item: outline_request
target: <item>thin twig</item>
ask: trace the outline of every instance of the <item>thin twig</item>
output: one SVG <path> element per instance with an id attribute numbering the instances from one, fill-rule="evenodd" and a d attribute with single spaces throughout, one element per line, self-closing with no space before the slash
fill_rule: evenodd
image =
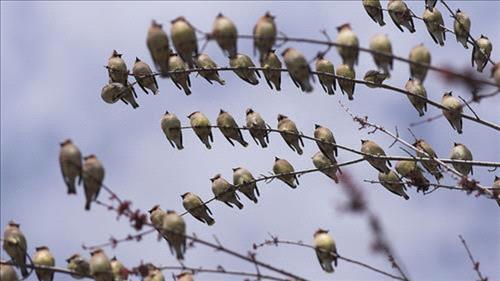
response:
<path id="1" fill-rule="evenodd" d="M 90 275 L 87 275 L 66 269 L 57 267 L 46 266 L 42 265 L 26 264 L 26 268 L 27 267 L 33 270 L 43 270 L 55 272 L 68 275 L 72 275 L 89 278 L 94 278 Z M 11 261 L 0 261 L 0 264 L 4 265 L 8 265 L 18 267 L 20 266 L 18 264 Z"/>
<path id="2" fill-rule="evenodd" d="M 483 277 L 483 276 L 479 268 L 480 267 L 480 263 L 476 261 L 475 260 L 465 240 L 462 236 L 463 235 L 459 235 L 459 238 L 464 246 L 464 247 L 466 250 L 470 260 L 473 265 L 473 268 L 476 272 L 478 276 L 480 281 L 487 281 L 488 279 L 487 277 Z"/>

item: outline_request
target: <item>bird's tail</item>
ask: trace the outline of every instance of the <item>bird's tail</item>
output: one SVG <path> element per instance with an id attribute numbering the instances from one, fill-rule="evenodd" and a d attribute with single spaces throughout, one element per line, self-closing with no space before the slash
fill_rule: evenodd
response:
<path id="1" fill-rule="evenodd" d="M 267 146 L 267 144 L 264 138 L 262 137 L 263 138 L 259 138 L 259 142 L 262 148 L 266 148 Z"/>
<path id="2" fill-rule="evenodd" d="M 303 150 L 301 149 L 300 145 L 298 145 L 294 148 L 296 148 L 298 154 L 301 155 L 303 154 Z"/>
<path id="3" fill-rule="evenodd" d="M 313 88 L 311 84 L 309 83 L 311 82 L 307 80 L 301 83 L 301 88 L 304 92 L 309 93 L 313 91 Z"/>
<path id="4" fill-rule="evenodd" d="M 139 105 L 134 99 L 131 103 L 132 107 L 135 109 L 139 107 Z"/>
<path id="5" fill-rule="evenodd" d="M 322 266 L 324 270 L 325 271 L 329 273 L 335 272 L 334 271 L 334 269 L 331 263 L 324 262 L 323 264 L 322 262 Z"/>
<path id="6" fill-rule="evenodd" d="M 328 95 L 334 95 L 335 93 L 333 87 L 333 85 L 331 85 L 327 87 L 327 91 Z"/>
<path id="7" fill-rule="evenodd" d="M 74 180 L 72 181 L 68 181 L 67 184 L 67 194 L 74 194 L 78 193 L 76 191 L 75 183 Z"/>
<path id="8" fill-rule="evenodd" d="M 236 199 L 234 203 L 239 209 L 243 209 L 244 205 L 242 203 L 237 200 Z"/>
<path id="9" fill-rule="evenodd" d="M 28 277 L 29 273 L 25 264 L 21 264 L 23 265 L 20 265 L 20 270 L 23 277 L 24 278 Z"/>
<path id="10" fill-rule="evenodd" d="M 215 225 L 215 220 L 213 218 L 209 217 L 207 217 L 206 221 L 209 226 L 213 225 L 214 223 Z"/>
<path id="11" fill-rule="evenodd" d="M 381 26 L 385 26 L 386 24 L 384 20 L 382 18 L 379 22 L 380 27 Z"/>
<path id="12" fill-rule="evenodd" d="M 90 210 L 91 204 L 91 200 L 87 200 L 85 204 L 85 210 L 88 211 Z"/>

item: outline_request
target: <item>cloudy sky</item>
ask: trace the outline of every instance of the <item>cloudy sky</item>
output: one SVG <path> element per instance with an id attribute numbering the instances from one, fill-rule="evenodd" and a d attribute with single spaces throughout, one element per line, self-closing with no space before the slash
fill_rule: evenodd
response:
<path id="1" fill-rule="evenodd" d="M 145 44 L 146 33 L 152 19 L 159 21 L 169 30 L 169 21 L 182 14 L 200 29 L 208 32 L 216 15 L 220 11 L 234 20 L 241 34 L 250 34 L 257 19 L 268 10 L 275 14 L 278 28 L 289 36 L 322 38 L 319 30 L 326 29 L 332 37 L 336 36 L 336 26 L 349 21 L 363 46 L 367 46 L 371 37 L 378 33 L 387 34 L 392 41 L 394 53 L 405 57 L 413 46 L 423 43 L 432 50 L 432 64 L 470 69 L 470 53 L 449 36 L 445 47 L 435 46 L 422 22 L 416 21 L 416 34 L 400 33 L 385 14 L 387 25 L 382 28 L 372 22 L 359 3 L 345 2 L 212 2 L 121 2 L 1 2 L 1 228 L 11 219 L 19 222 L 28 240 L 30 254 L 36 246 L 47 245 L 54 252 L 58 266 L 65 266 L 64 260 L 75 252 L 83 252 L 80 245 L 104 242 L 111 236 L 121 237 L 133 232 L 124 219 L 116 221 L 114 214 L 94 205 L 91 212 L 84 211 L 83 189 L 78 189 L 78 196 L 68 196 L 60 174 L 58 160 L 59 142 L 66 138 L 72 138 L 84 155 L 95 153 L 106 167 L 105 183 L 124 198 L 133 199 L 133 207 L 146 210 L 155 204 L 182 212 L 180 194 L 191 190 L 206 200 L 212 196 L 209 179 L 218 172 L 230 180 L 233 167 L 244 166 L 257 175 L 271 171 L 275 156 L 288 159 L 297 170 L 312 168 L 310 157 L 318 150 L 314 143 L 306 141 L 303 157 L 289 150 L 279 135 L 272 135 L 268 149 L 257 147 L 246 133 L 249 148 L 233 147 L 216 131 L 214 148 L 208 151 L 191 131 L 184 131 L 185 150 L 177 151 L 169 145 L 160 129 L 159 121 L 165 109 L 175 113 L 187 126 L 187 114 L 197 110 L 203 111 L 213 122 L 221 108 L 231 113 L 241 125 L 246 107 L 253 107 L 275 128 L 277 113 L 288 115 L 305 134 L 312 134 L 316 123 L 332 128 L 338 143 L 360 148 L 360 139 L 370 138 L 382 145 L 391 155 L 404 155 L 397 145 L 389 149 L 392 140 L 384 135 L 360 131 L 338 104 L 339 99 L 353 111 L 391 129 L 397 125 L 403 138 L 412 140 L 405 127 L 420 119 L 406 97 L 383 90 L 373 90 L 359 85 L 352 103 L 338 92 L 335 96 L 327 96 L 317 83 L 312 94 L 300 93 L 285 74 L 281 93 L 271 91 L 263 79 L 257 87 L 241 82 L 233 73 L 223 73 L 227 86 L 211 85 L 199 77 L 192 77 L 192 95 L 187 97 L 168 80 L 159 80 L 160 96 L 146 96 L 138 89 L 140 108 L 133 110 L 121 103 L 110 105 L 101 100 L 99 92 L 108 79 L 104 67 L 113 48 L 121 53 L 130 67 L 136 56 L 151 64 L 151 59 Z M 360 185 L 375 212 L 380 216 L 389 238 L 412 278 L 416 280 L 470 280 L 476 277 L 457 235 L 462 234 L 467 240 L 484 273 L 493 280 L 499 280 L 500 232 L 499 209 L 494 202 L 452 191 L 437 191 L 426 197 L 409 190 L 411 199 L 406 201 L 394 196 L 379 186 L 362 183 L 363 179 L 376 179 L 377 173 L 366 162 L 345 169 Z M 363 218 L 339 212 L 337 207 L 346 199 L 340 187 L 321 174 L 302 176 L 300 187 L 293 191 L 279 181 L 260 185 L 261 197 L 257 205 L 244 199 L 244 210 L 234 210 L 218 202 L 211 204 L 217 223 L 211 228 L 185 216 L 188 232 L 210 240 L 214 234 L 228 247 L 244 253 L 256 242 L 262 242 L 271 233 L 285 239 L 312 242 L 312 234 L 319 227 L 330 230 L 341 254 L 390 271 L 390 265 L 380 256 L 369 252 L 371 237 Z M 443 118 L 433 122 L 414 128 L 416 134 L 431 143 L 439 156 L 447 157 L 454 141 L 466 144 L 478 160 L 500 161 L 499 133 L 464 120 L 464 135 L 457 135 Z M 333 276 L 322 272 L 312 250 L 282 246 L 261 249 L 257 258 L 314 280 L 338 279 L 383 280 L 382 276 L 342 261 Z M 498 33 L 500 6 L 498 2 L 451 2 L 453 8 L 460 8 L 472 17 L 472 35 L 489 35 L 494 45 L 492 59 L 500 58 Z M 163 243 L 158 243 L 154 234 L 139 243 L 124 244 L 115 249 L 106 249 L 109 256 L 115 255 L 128 266 L 137 265 L 141 260 L 163 265 L 177 265 L 175 260 Z M 201 246 L 187 252 L 186 265 L 214 267 L 219 264 L 228 269 L 253 271 L 253 266 Z M 425 84 L 429 98 L 439 101 L 443 92 L 449 90 L 466 98 L 468 92 L 458 84 L 444 84 L 437 73 L 430 72 Z M 495 98 L 473 106 L 482 118 L 500 124 L 499 99 Z M 393 74 L 388 83 L 402 88 L 409 76 L 408 65 L 396 61 Z M 473 176 L 486 186 L 491 184 L 495 174 L 484 168 L 475 168 Z M 356 71 L 359 79 L 365 71 L 375 67 L 369 54 L 362 53 Z M 220 50 L 212 41 L 205 50 L 221 65 L 228 65 Z M 286 44 L 298 48 L 311 59 L 323 47 L 300 44 Z M 252 54 L 251 40 L 242 40 L 238 42 L 241 52 Z M 418 16 L 423 13 L 423 0 L 408 3 Z M 355 160 L 355 155 L 340 150 L 339 161 Z M 340 56 L 333 50 L 326 56 L 336 65 L 340 64 Z M 222 280 L 214 275 L 197 275 L 196 280 Z M 439 3 L 447 26 L 452 26 L 452 21 Z M 440 114 L 436 108 L 430 107 L 427 116 Z M 67 280 L 67 276 L 58 276 L 57 280 Z M 239 280 L 225 275 L 224 280 Z"/>

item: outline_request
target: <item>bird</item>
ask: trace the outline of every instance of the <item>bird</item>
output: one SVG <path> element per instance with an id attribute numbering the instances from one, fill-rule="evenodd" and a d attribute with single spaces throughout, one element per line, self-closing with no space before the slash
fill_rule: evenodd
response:
<path id="1" fill-rule="evenodd" d="M 235 25 L 232 20 L 225 16 L 220 12 L 216 17 L 215 21 L 214 21 L 211 35 L 215 40 L 224 53 L 230 56 L 235 56 L 237 53 L 237 42 L 238 34 L 237 29 Z"/>
<path id="2" fill-rule="evenodd" d="M 147 264 L 148 266 L 148 273 L 146 277 L 145 276 L 144 281 L 165 281 L 165 278 L 161 270 L 159 269 L 155 266 L 151 264 Z"/>
<path id="3" fill-rule="evenodd" d="M 27 242 L 25 237 L 23 233 L 20 229 L 20 224 L 18 224 L 13 221 L 9 221 L 8 225 L 5 228 L 3 238 L 3 248 L 12 260 L 12 261 L 20 270 L 23 278 L 27 278 L 29 274 L 26 266 L 27 246 Z"/>
<path id="4" fill-rule="evenodd" d="M 45 246 L 41 246 L 36 248 L 36 251 L 33 257 L 33 261 L 34 265 L 39 266 L 54 267 L 55 265 L 55 261 L 54 257 L 47 247 Z M 35 269 L 35 272 L 37 277 L 39 281 L 52 281 L 54 278 L 54 271 L 50 270 L 40 269 Z"/>
<path id="5" fill-rule="evenodd" d="M 165 31 L 163 30 L 162 25 L 153 20 L 149 29 L 148 30 L 146 43 L 157 71 L 159 71 L 162 77 L 168 77 L 168 63 L 171 52 L 169 45 L 169 40 L 167 35 Z"/>
<path id="6" fill-rule="evenodd" d="M 101 93 L 101 98 L 107 103 L 111 104 L 116 103 L 116 102 L 124 97 L 126 93 L 126 86 L 125 86 L 120 83 L 116 82 L 112 82 L 112 83 L 107 84 L 102 88 Z"/>
<path id="7" fill-rule="evenodd" d="M 493 78 L 496 84 L 500 86 L 500 63 L 496 63 L 491 69 L 491 78 Z"/>
<path id="8" fill-rule="evenodd" d="M 229 57 L 230 61 L 229 63 L 231 68 L 236 68 L 232 70 L 237 76 L 246 82 L 252 85 L 256 85 L 260 82 L 257 77 L 261 78 L 258 70 L 248 69 L 252 67 L 256 67 L 255 66 L 250 57 L 244 54 L 237 54 Z"/>
<path id="9" fill-rule="evenodd" d="M 337 76 L 346 78 L 347 79 L 338 78 L 338 82 L 340 86 L 340 88 L 343 94 L 347 93 L 349 101 L 354 99 L 355 82 L 350 80 L 356 79 L 355 78 L 355 71 L 353 67 L 347 64 L 342 64 L 337 67 L 336 74 Z"/>
<path id="10" fill-rule="evenodd" d="M 405 2 L 401 0 L 389 0 L 388 2 L 387 9 L 391 18 L 398 29 L 402 32 L 404 32 L 402 26 L 406 28 L 412 33 L 416 32 L 413 20 L 413 14 L 411 10 L 407 6 Z"/>
<path id="11" fill-rule="evenodd" d="M 91 252 L 91 256 L 89 264 L 91 276 L 97 281 L 113 281 L 113 278 L 111 268 L 111 263 L 109 259 L 105 253 L 102 249 L 97 249 Z"/>
<path id="12" fill-rule="evenodd" d="M 194 279 L 192 273 L 188 272 L 189 271 L 185 271 L 176 276 L 176 280 L 179 281 L 194 281 Z"/>
<path id="13" fill-rule="evenodd" d="M 425 140 L 421 139 L 417 139 L 413 145 L 414 147 L 418 148 L 417 153 L 416 152 L 417 157 L 426 157 L 437 158 L 437 155 L 433 149 Z M 443 176 L 440 171 L 440 165 L 435 161 L 430 160 L 426 161 L 421 162 L 425 169 L 431 174 L 435 177 L 438 182 L 443 178 Z"/>
<path id="14" fill-rule="evenodd" d="M 452 96 L 452 92 L 450 91 L 444 93 L 442 98 L 441 105 L 445 108 L 441 109 L 443 114 L 449 122 L 453 129 L 454 129 L 460 134 L 462 134 L 462 117 L 461 115 L 463 111 L 462 105 L 460 101 L 456 98 Z"/>
<path id="15" fill-rule="evenodd" d="M 409 56 L 409 60 L 416 63 L 430 65 L 431 63 L 431 55 L 427 48 L 422 44 L 420 44 L 411 49 Z M 410 71 L 411 77 L 419 80 L 423 83 L 425 79 L 428 71 L 428 69 L 426 66 L 417 65 L 417 64 L 410 63 Z"/>
<path id="16" fill-rule="evenodd" d="M 428 31 L 435 43 L 441 45 L 439 46 L 444 46 L 444 42 L 446 39 L 446 35 L 444 26 L 444 22 L 441 12 L 436 8 L 430 7 L 426 7 L 426 8 L 422 17 Z"/>
<path id="17" fill-rule="evenodd" d="M 244 147 L 248 147 L 248 143 L 244 139 L 242 133 L 233 117 L 227 112 L 221 109 L 217 118 L 216 123 L 221 132 L 231 145 L 234 146 L 233 139 L 239 143 Z"/>
<path id="18" fill-rule="evenodd" d="M 363 80 L 367 82 L 369 82 L 369 84 L 366 84 L 367 87 L 372 88 L 376 88 L 383 83 L 383 81 L 389 77 L 386 73 L 375 70 L 368 70 L 365 74 Z"/>
<path id="19" fill-rule="evenodd" d="M 458 143 L 454 143 L 454 145 L 450 153 L 450 159 L 455 160 L 461 160 L 472 161 L 473 157 L 471 152 L 464 144 Z M 466 176 L 470 173 L 471 174 L 473 174 L 473 167 L 471 164 L 467 163 L 455 163 L 453 162 L 452 164 L 455 169 L 463 175 Z"/>
<path id="20" fill-rule="evenodd" d="M 292 150 L 297 152 L 300 156 L 304 153 L 300 145 L 304 146 L 302 139 L 295 123 L 290 119 L 286 116 L 279 113 L 277 119 L 278 121 L 278 129 L 280 132 L 280 134 L 286 143 Z"/>
<path id="21" fill-rule="evenodd" d="M 266 148 L 269 141 L 268 133 L 265 121 L 263 119 L 259 113 L 250 108 L 246 109 L 246 126 L 249 130 L 250 134 L 256 143 L 261 145 L 262 148 Z"/>
<path id="22" fill-rule="evenodd" d="M 161 209 L 160 205 L 155 205 L 148 211 L 150 215 L 149 218 L 153 226 L 164 239 L 166 239 L 166 233 L 164 230 L 163 222 L 165 217 L 166 213 L 165 211 Z"/>
<path id="23" fill-rule="evenodd" d="M 391 169 L 389 173 L 385 173 L 379 172 L 378 177 L 379 183 L 389 191 L 407 200 L 409 199 L 409 197 L 405 191 L 406 189 L 405 185 L 401 182 L 401 180 L 397 174 L 392 170 Z"/>
<path id="24" fill-rule="evenodd" d="M 493 195 L 499 207 L 500 207 L 500 177 L 496 176 L 495 176 L 493 184 L 492 183 L 492 188 L 494 188 L 493 193 Z"/>
<path id="25" fill-rule="evenodd" d="M 279 175 L 277 178 L 285 183 L 293 189 L 297 188 L 299 184 L 298 179 L 296 174 L 286 175 L 280 175 L 283 174 L 288 174 L 293 173 L 295 172 L 293 166 L 285 159 L 281 159 L 277 157 L 275 157 L 275 162 L 273 167 L 273 171 L 275 175 Z"/>
<path id="26" fill-rule="evenodd" d="M 94 154 L 92 154 L 85 157 L 82 170 L 82 177 L 86 200 L 85 206 L 85 210 L 90 210 L 91 205 L 92 201 L 97 200 L 105 175 L 105 171 L 103 166 L 101 162 L 97 158 Z"/>
<path id="27" fill-rule="evenodd" d="M 1 263 L 0 266 L 0 280 L 5 281 L 18 281 L 19 279 L 15 270 L 13 266 Z M 4 260 L 0 260 L 2 263 L 3 261 Z"/>
<path id="28" fill-rule="evenodd" d="M 124 90 L 123 94 L 121 98 L 121 101 L 128 105 L 129 104 L 135 109 L 139 107 L 139 105 L 135 99 L 136 97 L 137 99 L 137 95 L 132 85 L 132 84 L 128 83 L 128 81 L 126 86 L 124 86 Z"/>
<path id="29" fill-rule="evenodd" d="M 421 80 L 415 79 L 409 78 L 409 79 L 405 85 L 405 90 L 414 95 L 407 95 L 407 96 L 414 108 L 418 111 L 419 115 L 420 116 L 424 116 L 424 115 L 427 110 L 427 105 L 426 101 L 427 97 L 426 89 L 420 81 Z M 418 97 L 423 97 L 421 98 Z"/>
<path id="30" fill-rule="evenodd" d="M 108 61 L 108 66 L 107 64 L 108 73 L 109 77 L 112 82 L 117 82 L 122 84 L 123 85 L 127 85 L 128 73 L 127 67 L 124 61 L 121 57 L 122 57 L 122 54 L 120 54 L 115 50 L 114 49 Z"/>
<path id="31" fill-rule="evenodd" d="M 381 5 L 380 0 L 363 0 L 362 3 L 366 11 L 373 21 L 377 23 L 381 26 L 383 26 L 386 24 L 383 19 L 383 11 Z"/>
<path id="32" fill-rule="evenodd" d="M 457 9 L 454 20 L 454 31 L 456 38 L 457 42 L 461 43 L 464 47 L 466 49 L 468 49 L 468 44 L 469 34 L 471 26 L 471 21 L 468 15 L 460 10 L 461 9 Z"/>
<path id="33" fill-rule="evenodd" d="M 239 197 L 236 191 L 235 185 L 232 185 L 219 174 L 217 174 L 212 178 L 210 179 L 212 183 L 212 191 L 216 199 L 224 203 L 230 207 L 233 208 L 232 204 L 236 205 L 240 210 L 245 206 L 239 201 Z"/>
<path id="34" fill-rule="evenodd" d="M 292 80 L 296 87 L 300 87 L 302 91 L 307 93 L 312 92 L 313 88 L 309 80 L 313 78 L 310 67 L 306 59 L 303 54 L 299 51 L 293 48 L 286 48 L 282 53 L 286 67 Z"/>
<path id="35" fill-rule="evenodd" d="M 191 192 L 187 192 L 180 196 L 183 200 L 182 204 L 185 209 L 195 218 L 203 223 L 205 223 L 210 226 L 214 224 L 215 220 L 211 217 L 212 213 L 206 204 L 204 204 L 201 198 L 197 195 Z"/>
<path id="36" fill-rule="evenodd" d="M 417 187 L 417 191 L 422 190 L 427 191 L 430 185 L 429 181 L 426 179 L 422 173 L 422 170 L 415 160 L 401 160 L 396 163 L 396 171 L 403 177 L 411 181 L 411 184 Z"/>
<path id="37" fill-rule="evenodd" d="M 330 178 L 336 182 L 334 183 L 339 183 L 339 180 L 336 174 L 338 167 L 336 166 L 336 162 L 332 162 L 325 154 L 320 151 L 316 153 L 311 158 L 315 167 L 321 171 L 319 172 L 321 172 Z"/>
<path id="38" fill-rule="evenodd" d="M 197 68 L 200 68 L 204 70 L 198 71 L 199 75 L 206 79 L 211 85 L 213 80 L 217 82 L 221 85 L 225 85 L 225 80 L 221 79 L 217 70 L 218 66 L 207 54 L 200 54 L 194 61 Z"/>
<path id="39" fill-rule="evenodd" d="M 180 120 L 178 118 L 175 114 L 171 113 L 167 110 L 160 120 L 161 128 L 172 147 L 176 148 L 179 150 L 183 150 L 183 137 L 182 133 Z"/>
<path id="40" fill-rule="evenodd" d="M 71 271 L 73 271 L 77 274 L 71 274 L 72 277 L 76 279 L 80 279 L 85 278 L 82 276 L 86 276 L 90 275 L 90 267 L 89 262 L 78 254 L 74 254 L 67 259 L 66 258 L 67 265 L 67 269 Z"/>
<path id="41" fill-rule="evenodd" d="M 328 234 L 328 230 L 319 229 L 313 234 L 314 240 L 314 246 L 317 257 L 321 267 L 324 271 L 330 273 L 334 272 L 334 267 L 333 269 L 332 262 L 336 268 L 338 256 L 335 242 L 332 237 Z"/>
<path id="42" fill-rule="evenodd" d="M 260 54 L 260 59 L 265 55 L 270 51 L 271 51 L 276 41 L 277 29 L 274 19 L 276 18 L 270 12 L 266 12 L 263 16 L 259 18 L 258 22 L 255 25 L 253 30 L 254 42 L 253 47 L 254 45 L 254 55 L 256 48 Z"/>
<path id="43" fill-rule="evenodd" d="M 393 68 L 392 45 L 387 35 L 381 34 L 377 34 L 371 38 L 369 46 L 370 50 L 380 53 L 388 54 L 386 55 L 378 54 L 373 52 L 372 55 L 373 59 L 378 68 L 383 70 L 385 74 L 390 75 L 390 72 Z"/>
<path id="44" fill-rule="evenodd" d="M 176 54 L 172 54 L 169 59 L 168 65 L 170 72 L 180 72 L 178 73 L 170 73 L 170 76 L 175 86 L 180 90 L 184 90 L 186 96 L 191 94 L 190 86 L 191 88 L 191 83 L 189 73 L 185 72 L 187 69 L 185 62 Z"/>
<path id="45" fill-rule="evenodd" d="M 334 95 L 335 94 L 334 89 L 336 90 L 336 81 L 334 76 L 335 74 L 334 66 L 331 61 L 325 59 L 323 55 L 322 54 L 318 54 L 316 58 L 316 62 L 315 64 L 316 68 L 316 72 L 322 72 L 331 74 L 333 75 L 330 75 L 318 74 L 318 78 L 322 87 L 324 91 L 330 95 Z"/>
<path id="46" fill-rule="evenodd" d="M 359 42 L 358 38 L 354 32 L 353 32 L 351 27 L 349 23 L 345 23 L 337 27 L 338 35 L 336 41 L 339 46 L 337 46 L 337 50 L 342 59 L 343 63 L 353 67 L 358 64 L 359 50 Z"/>
<path id="47" fill-rule="evenodd" d="M 271 50 L 261 58 L 260 63 L 262 68 L 264 68 L 262 71 L 267 83 L 272 90 L 274 85 L 275 90 L 280 91 L 281 89 L 281 70 L 272 70 L 275 69 L 282 69 L 282 64 L 277 55 L 275 54 L 275 50 Z"/>
<path id="48" fill-rule="evenodd" d="M 175 251 L 176 258 L 179 260 L 183 260 L 186 249 L 186 225 L 182 217 L 172 210 L 167 210 L 163 218 L 163 228 L 165 235 L 165 237 L 169 245 L 170 250 L 173 255 Z"/>
<path id="49" fill-rule="evenodd" d="M 207 149 L 211 149 L 211 145 L 210 142 L 213 142 L 213 135 L 211 129 L 211 124 L 209 120 L 203 113 L 199 111 L 196 111 L 187 116 L 190 120 L 191 127 L 193 127 L 193 130 L 198 137 L 202 143 L 204 143 L 207 148 Z"/>
<path id="50" fill-rule="evenodd" d="M 155 95 L 159 93 L 158 84 L 154 75 L 149 65 L 142 61 L 136 57 L 136 59 L 132 71 L 135 78 L 138 84 L 145 93 L 148 94 L 147 89 L 148 89 Z"/>
<path id="51" fill-rule="evenodd" d="M 481 34 L 480 38 L 476 39 L 475 42 L 473 49 L 471 61 L 472 63 L 473 68 L 475 62 L 477 69 L 478 72 L 482 72 L 484 68 L 487 64 L 491 54 L 492 50 L 492 44 L 488 37 L 485 36 Z"/>
<path id="52" fill-rule="evenodd" d="M 81 178 L 82 168 L 82 156 L 80 151 L 78 147 L 73 143 L 71 139 L 66 139 L 60 143 L 60 148 L 59 159 L 62 176 L 65 183 L 67 187 L 67 194 L 76 194 L 76 184 L 77 178 Z"/>
<path id="53" fill-rule="evenodd" d="M 362 147 L 361 148 L 361 152 L 366 154 L 368 155 L 364 155 L 365 160 L 369 163 L 376 169 L 380 172 L 385 173 L 389 173 L 390 171 L 389 167 L 387 166 L 391 166 L 391 164 L 389 160 L 373 158 L 370 156 L 386 156 L 385 152 L 384 151 L 379 145 L 374 142 L 370 140 L 361 140 Z"/>
<path id="54" fill-rule="evenodd" d="M 242 193 L 249 199 L 256 203 L 258 202 L 257 196 L 261 196 L 260 195 L 254 176 L 252 175 L 250 171 L 243 167 L 232 168 L 233 172 L 233 185 L 238 187 L 238 191 Z"/>
<path id="55" fill-rule="evenodd" d="M 336 146 L 335 147 L 336 142 L 332 132 L 329 128 L 322 126 L 318 124 L 315 124 L 314 138 L 316 139 L 316 143 L 319 149 L 327 158 L 331 160 L 332 163 L 336 163 L 336 156 L 338 156 L 338 150 Z"/>
<path id="56" fill-rule="evenodd" d="M 110 261 L 112 274 L 113 278 L 113 281 L 124 281 L 128 280 L 128 269 L 124 266 L 122 262 L 120 261 L 115 257 L 113 257 Z"/>
<path id="57" fill-rule="evenodd" d="M 194 64 L 193 60 L 193 56 L 198 57 L 198 49 L 197 40 L 194 27 L 189 23 L 185 17 L 180 16 L 175 19 L 171 21 L 171 38 L 175 49 L 177 53 L 182 59 L 189 67 L 189 68 L 193 68 Z"/>
<path id="58" fill-rule="evenodd" d="M 425 0 L 425 6 L 429 8 L 429 9 L 433 9 L 437 3 L 437 0 Z"/>

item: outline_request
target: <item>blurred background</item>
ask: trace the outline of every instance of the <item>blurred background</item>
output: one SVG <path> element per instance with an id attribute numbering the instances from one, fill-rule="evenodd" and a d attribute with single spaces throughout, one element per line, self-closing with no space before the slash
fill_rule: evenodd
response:
<path id="1" fill-rule="evenodd" d="M 256 87 L 243 82 L 230 71 L 220 74 L 227 83 L 224 87 L 209 84 L 202 78 L 191 75 L 193 95 L 187 97 L 168 80 L 159 78 L 160 96 L 147 96 L 137 87 L 139 107 L 136 111 L 120 102 L 109 106 L 100 99 L 100 90 L 108 81 L 105 65 L 113 49 L 119 50 L 131 70 L 136 56 L 153 65 L 145 43 L 147 30 L 153 18 L 162 24 L 170 35 L 170 20 L 182 14 L 197 28 L 209 32 L 216 14 L 221 12 L 235 22 L 240 34 L 250 34 L 257 19 L 267 11 L 275 15 L 278 29 L 290 36 L 323 39 L 320 29 L 326 29 L 333 39 L 337 34 L 336 27 L 348 21 L 359 38 L 361 46 L 367 47 L 372 36 L 378 33 L 388 34 L 395 54 L 406 57 L 413 46 L 422 43 L 432 51 L 432 65 L 470 70 L 471 49 L 465 50 L 449 33 L 444 48 L 434 44 L 422 21 L 415 21 L 417 33 L 399 32 L 385 12 L 386 26 L 380 27 L 370 19 L 359 2 L 280 2 L 1 2 L 1 228 L 12 219 L 19 223 L 28 240 L 29 254 L 38 246 L 47 245 L 55 255 L 57 265 L 64 268 L 66 258 L 77 252 L 84 253 L 80 245 L 106 242 L 110 236 L 121 237 L 133 232 L 126 219 L 116 220 L 116 214 L 94 204 L 90 212 L 85 212 L 83 189 L 79 187 L 77 196 L 67 196 L 58 162 L 59 142 L 70 137 L 85 155 L 96 154 L 106 168 L 105 183 L 122 197 L 133 201 L 133 207 L 145 211 L 155 204 L 182 212 L 181 194 L 191 190 L 207 200 L 212 197 L 210 178 L 219 173 L 231 180 L 233 167 L 244 166 L 257 175 L 271 171 L 275 156 L 288 159 L 297 170 L 313 168 L 311 157 L 317 150 L 316 144 L 306 140 L 303 157 L 289 149 L 279 135 L 271 134 L 269 148 L 262 149 L 244 132 L 250 147 L 231 146 L 218 130 L 214 131 L 215 145 L 208 151 L 192 131 L 184 131 L 184 151 L 174 150 L 164 137 L 159 121 L 165 110 L 175 113 L 184 125 L 190 124 L 187 115 L 196 110 L 204 112 L 214 122 L 221 107 L 231 113 L 240 125 L 244 124 L 246 108 L 254 108 L 271 126 L 276 127 L 278 112 L 289 116 L 305 134 L 313 135 L 315 123 L 330 127 L 338 143 L 360 149 L 360 139 L 369 138 L 377 142 L 391 155 L 406 155 L 397 145 L 387 148 L 394 141 L 381 133 L 368 135 L 357 126 L 338 104 L 338 99 L 355 113 L 392 130 L 397 126 L 402 137 L 413 140 L 406 128 L 420 118 L 406 97 L 386 90 L 356 86 L 355 101 L 350 101 L 337 90 L 335 96 L 326 95 L 317 81 L 313 94 L 304 94 L 294 87 L 287 73 L 283 74 L 281 93 L 270 90 L 263 79 Z M 500 210 L 493 201 L 474 197 L 458 191 L 439 190 L 427 196 L 409 190 L 410 200 L 406 201 L 388 192 L 381 185 L 363 183 L 363 179 L 376 179 L 378 173 L 365 162 L 344 168 L 357 182 L 382 222 L 391 244 L 413 280 L 470 280 L 477 277 L 457 236 L 463 235 L 481 266 L 482 272 L 492 280 L 500 280 Z M 279 181 L 259 184 L 261 196 L 257 205 L 244 198 L 244 210 L 231 209 L 217 201 L 210 205 L 217 222 L 211 228 L 186 215 L 187 231 L 210 241 L 214 233 L 225 246 L 245 254 L 253 244 L 269 238 L 268 233 L 287 239 L 312 243 L 312 235 L 319 227 L 330 230 L 340 254 L 391 271 L 389 262 L 369 249 L 372 237 L 364 218 L 340 212 L 339 207 L 346 199 L 340 186 L 321 174 L 303 175 L 299 188 L 292 190 Z M 464 120 L 464 135 L 459 135 L 442 119 L 413 128 L 417 136 L 426 139 L 440 156 L 447 158 L 454 142 L 466 143 L 477 160 L 500 161 L 500 136 L 495 130 Z M 333 275 L 322 272 L 313 250 L 287 246 L 262 248 L 256 257 L 310 279 L 383 280 L 383 276 L 341 261 Z M 499 59 L 500 4 L 494 1 L 449 2 L 453 9 L 459 8 L 472 18 L 472 35 L 486 34 L 493 42 L 492 60 Z M 111 257 L 115 255 L 130 268 L 143 261 L 163 265 L 178 265 L 165 245 L 152 234 L 139 243 L 131 242 L 105 251 Z M 254 271 L 254 266 L 199 245 L 187 252 L 185 266 L 222 266 L 228 270 Z M 438 73 L 430 71 L 425 85 L 429 99 L 439 101 L 444 91 L 451 91 L 467 99 L 470 94 L 460 83 L 446 83 Z M 499 124 L 499 96 L 472 106 L 482 118 Z M 388 84 L 403 88 L 409 76 L 409 65 L 396 61 Z M 361 53 L 356 71 L 358 79 L 375 66 L 369 53 Z M 311 59 L 325 46 L 289 43 L 279 49 L 294 46 Z M 229 63 L 214 41 L 205 50 L 220 66 Z M 490 186 L 496 173 L 479 167 L 474 169 L 474 178 Z M 195 280 L 239 280 L 237 277 L 199 274 Z M 252 55 L 252 41 L 243 39 L 238 42 L 240 52 Z M 424 1 L 409 1 L 408 5 L 418 16 L 423 14 Z M 446 26 L 452 28 L 453 21 L 440 3 L 436 6 L 443 14 Z M 333 48 L 326 56 L 337 66 L 342 61 Z M 356 155 L 340 150 L 340 162 L 356 159 Z M 438 109 L 430 106 L 426 118 L 440 114 Z M 70 280 L 67 276 L 57 275 L 56 280 Z M 482 78 L 489 76 L 490 64 Z M 2 250 L 1 259 L 9 259 Z"/>

